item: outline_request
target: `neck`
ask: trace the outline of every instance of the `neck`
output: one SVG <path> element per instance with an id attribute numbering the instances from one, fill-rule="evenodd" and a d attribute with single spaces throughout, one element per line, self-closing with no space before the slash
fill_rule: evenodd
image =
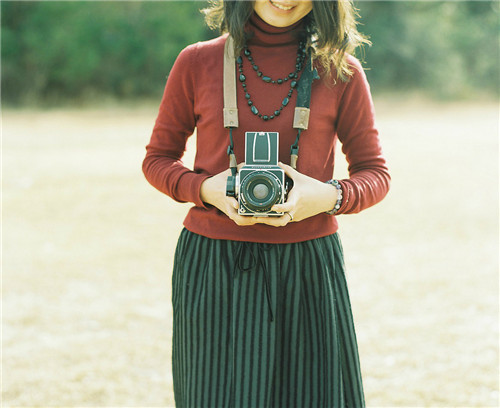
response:
<path id="1" fill-rule="evenodd" d="M 250 18 L 245 30 L 251 35 L 248 41 L 248 45 L 266 46 L 270 47 L 288 45 L 293 44 L 297 44 L 301 35 L 303 32 L 303 19 L 287 27 L 276 27 L 269 24 L 262 20 L 255 12 Z"/>

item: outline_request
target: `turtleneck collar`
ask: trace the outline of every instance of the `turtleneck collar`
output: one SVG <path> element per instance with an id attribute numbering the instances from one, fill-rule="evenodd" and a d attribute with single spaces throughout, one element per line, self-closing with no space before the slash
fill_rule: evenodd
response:
<path id="1" fill-rule="evenodd" d="M 253 33 L 249 40 L 249 45 L 268 46 L 279 46 L 292 44 L 296 44 L 300 33 L 303 27 L 303 19 L 287 27 L 276 27 L 269 24 L 264 21 L 255 13 L 253 13 L 249 20 L 246 29 L 247 32 Z"/>

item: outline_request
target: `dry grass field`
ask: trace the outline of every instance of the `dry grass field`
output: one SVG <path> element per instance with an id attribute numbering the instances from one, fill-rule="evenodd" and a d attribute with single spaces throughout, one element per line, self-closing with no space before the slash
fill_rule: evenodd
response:
<path id="1" fill-rule="evenodd" d="M 3 119 L 2 401 L 5 407 L 174 407 L 170 359 L 172 324 L 170 297 L 171 266 L 175 243 L 188 205 L 177 204 L 150 187 L 142 176 L 141 163 L 156 114 L 156 106 L 127 107 L 77 110 L 21 111 L 4 110 Z M 340 216 L 340 222 L 361 356 L 367 402 L 370 407 L 497 407 L 499 403 L 498 304 L 498 148 L 499 116 L 497 103 L 449 104 L 386 98 L 377 102 L 379 124 L 394 183 L 385 202 L 358 215 Z M 337 177 L 345 173 L 345 165 L 339 165 Z"/>

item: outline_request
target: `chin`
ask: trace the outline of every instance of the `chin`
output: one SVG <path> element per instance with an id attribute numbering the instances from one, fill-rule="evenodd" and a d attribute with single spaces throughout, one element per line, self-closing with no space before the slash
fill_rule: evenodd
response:
<path id="1" fill-rule="evenodd" d="M 267 23 L 276 27 L 286 27 L 292 25 L 307 15 L 312 9 L 312 1 L 284 0 L 256 0 L 254 4 L 254 9 L 258 16 Z"/>

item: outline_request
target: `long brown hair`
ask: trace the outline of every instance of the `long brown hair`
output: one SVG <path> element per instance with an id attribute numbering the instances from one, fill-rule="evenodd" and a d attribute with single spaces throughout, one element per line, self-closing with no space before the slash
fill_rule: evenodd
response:
<path id="1" fill-rule="evenodd" d="M 318 59 L 328 76 L 331 70 L 332 62 L 336 69 L 337 77 L 345 81 L 353 73 L 347 61 L 346 53 L 353 54 L 356 48 L 365 44 L 370 44 L 367 38 L 358 31 L 356 25 L 357 12 L 351 0 L 313 0 L 313 10 L 304 19 L 304 27 L 314 52 L 314 58 Z M 253 12 L 253 1 L 229 0 L 212 0 L 209 8 L 203 10 L 208 26 L 213 29 L 217 29 L 222 33 L 227 32 L 233 37 L 237 54 L 241 51 L 247 39 L 244 28 Z"/>

